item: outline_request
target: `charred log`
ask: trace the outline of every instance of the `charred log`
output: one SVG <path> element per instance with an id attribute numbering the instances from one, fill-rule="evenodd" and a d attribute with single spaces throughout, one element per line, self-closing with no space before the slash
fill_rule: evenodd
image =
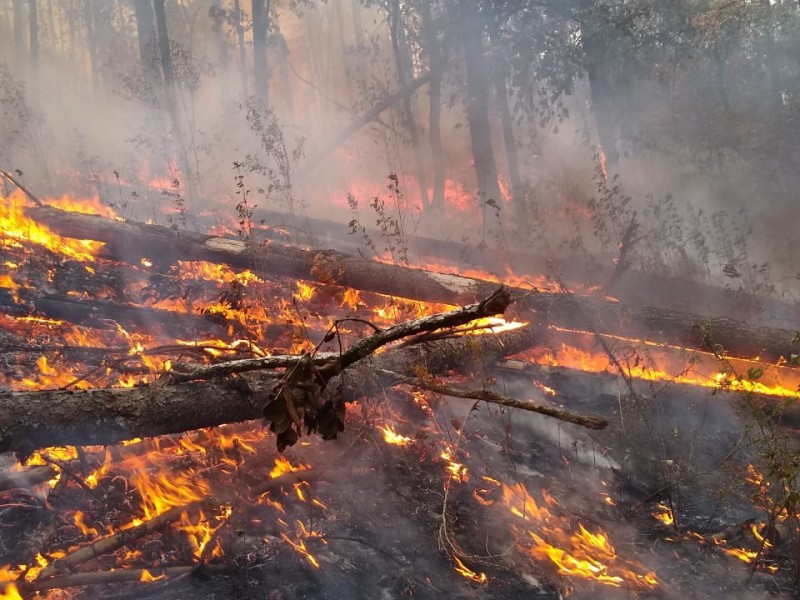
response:
<path id="1" fill-rule="evenodd" d="M 61 390 L 0 394 L 0 451 L 17 451 L 24 454 L 45 446 L 109 444 L 136 437 L 148 437 L 261 418 L 268 403 L 284 385 L 272 372 L 255 371 L 238 375 L 235 379 L 218 379 L 170 385 L 164 379 L 152 385 L 124 389 L 114 388 L 77 391 Z M 350 368 L 327 387 L 338 392 L 341 401 L 347 402 L 378 391 L 391 383 L 377 373 L 376 367 L 413 376 L 421 368 L 434 374 L 468 365 L 478 355 L 483 360 L 492 360 L 530 347 L 536 338 L 537 328 L 524 327 L 504 334 L 450 339 L 387 352 Z"/>
<path id="2" fill-rule="evenodd" d="M 112 221 L 101 217 L 66 212 L 48 207 L 35 207 L 28 210 L 31 216 L 65 236 L 106 242 L 106 253 L 119 260 L 139 260 L 146 257 L 167 263 L 180 259 L 206 260 L 263 273 L 335 284 L 391 295 L 452 304 L 466 304 L 491 294 L 496 287 L 495 283 L 454 275 L 447 275 L 401 266 L 367 261 L 329 250 L 314 251 L 276 244 L 254 247 L 241 241 L 187 232 L 176 232 L 168 228 L 127 221 Z M 542 320 L 556 326 L 645 339 L 691 348 L 707 349 L 707 340 L 711 339 L 729 355 L 748 358 L 758 355 L 763 360 L 776 361 L 797 351 L 793 331 L 753 325 L 725 317 L 707 317 L 668 309 L 622 303 L 603 299 L 523 289 L 515 289 L 517 306 L 537 311 Z"/>

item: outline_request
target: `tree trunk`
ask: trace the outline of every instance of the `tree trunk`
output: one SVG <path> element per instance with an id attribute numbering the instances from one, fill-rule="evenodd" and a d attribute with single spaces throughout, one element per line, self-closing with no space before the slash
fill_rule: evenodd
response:
<path id="1" fill-rule="evenodd" d="M 253 57 L 255 94 L 265 107 L 269 107 L 268 87 L 269 77 L 267 54 L 267 37 L 269 24 L 267 0 L 252 0 L 253 38 Z"/>
<path id="2" fill-rule="evenodd" d="M 242 97 L 246 99 L 249 95 L 249 90 L 247 70 L 247 64 L 243 24 L 242 21 L 243 16 L 240 5 L 240 0 L 234 0 L 233 7 L 233 16 L 237 38 L 240 72 L 242 83 Z"/>
<path id="3" fill-rule="evenodd" d="M 213 40 L 214 53 L 217 70 L 217 82 L 219 86 L 219 101 L 221 110 L 225 111 L 227 107 L 227 101 L 229 97 L 231 86 L 229 49 L 225 37 L 223 25 L 225 21 L 225 12 L 220 4 L 220 0 L 213 0 L 209 9 L 209 17 L 212 24 L 211 29 Z"/>
<path id="4" fill-rule="evenodd" d="M 26 34 L 24 24 L 24 5 L 23 0 L 13 0 L 13 17 L 14 37 L 15 59 L 18 67 L 22 66 L 26 60 Z"/>
<path id="5" fill-rule="evenodd" d="M 338 133 L 328 145 L 318 152 L 316 156 L 305 163 L 303 170 L 308 171 L 314 169 L 329 154 L 338 148 L 363 127 L 375 120 L 380 114 L 430 81 L 431 75 L 429 71 L 409 82 L 406 86 L 387 96 L 377 103 L 368 111 L 356 119 Z"/>
<path id="6" fill-rule="evenodd" d="M 154 327 L 172 337 L 196 333 L 210 333 L 221 335 L 228 330 L 226 324 L 217 322 L 194 315 L 101 300 L 76 298 L 65 295 L 52 293 L 41 294 L 21 303 L 16 300 L 16 294 L 11 290 L 0 287 L 0 308 L 4 313 L 25 316 L 33 312 L 37 314 L 87 327 L 107 328 L 109 320 L 123 325 L 128 329 L 139 332 L 153 333 Z"/>
<path id="7" fill-rule="evenodd" d="M 94 29 L 94 12 L 92 4 L 92 0 L 83 0 L 83 18 L 85 27 L 87 47 L 89 52 L 91 75 L 94 90 L 97 92 L 100 81 L 100 71 L 101 67 L 98 54 L 98 47 Z"/>
<path id="8" fill-rule="evenodd" d="M 487 68 L 483 53 L 483 29 L 481 25 L 481 18 L 476 0 L 468 0 L 460 5 L 461 32 L 466 66 L 467 94 L 467 111 L 479 197 L 482 203 L 491 199 L 497 201 L 501 198 L 498 182 L 497 169 L 492 144 L 492 133 L 489 119 L 488 82 Z"/>
<path id="9" fill-rule="evenodd" d="M 38 11 L 38 7 L 37 0 L 29 0 L 29 32 L 30 57 L 31 63 L 35 64 L 38 60 L 39 56 L 39 42 Z"/>
<path id="10" fill-rule="evenodd" d="M 367 261 L 329 250 L 309 250 L 276 244 L 253 247 L 241 241 L 187 232 L 178 233 L 168 228 L 131 222 L 113 221 L 96 216 L 67 212 L 47 207 L 28 208 L 30 217 L 65 236 L 106 242 L 105 251 L 118 260 L 135 261 L 148 257 L 166 265 L 177 260 L 206 260 L 256 272 L 335 284 L 389 295 L 450 304 L 467 304 L 492 293 L 498 284 L 461 276 L 440 274 L 401 266 Z M 515 290 L 518 307 L 536 311 L 537 318 L 555 326 L 644 339 L 691 348 L 708 349 L 708 341 L 718 344 L 730 355 L 746 358 L 757 356 L 766 361 L 776 361 L 797 351 L 793 331 L 752 325 L 724 317 L 706 317 L 674 310 L 627 304 L 600 298 L 546 292 L 522 288 Z"/>
<path id="11" fill-rule="evenodd" d="M 16 451 L 26 454 L 38 448 L 59 445 L 81 445 L 110 444 L 137 437 L 149 437 L 262 418 L 265 406 L 276 388 L 284 386 L 281 381 L 257 371 L 237 375 L 240 385 L 233 385 L 229 379 L 175 384 L 158 383 L 142 387 L 67 391 L 19 392 L 0 394 L 0 452 Z M 350 402 L 361 396 L 380 392 L 385 385 L 393 382 L 375 374 L 375 369 L 383 369 L 411 376 L 416 375 L 421 365 L 429 373 L 442 373 L 469 363 L 477 357 L 490 361 L 531 346 L 535 340 L 535 330 L 530 327 L 496 335 L 442 340 L 404 349 L 386 352 L 347 370 L 344 382 L 343 401 Z M 329 389 L 337 389 L 338 383 L 331 382 Z"/>
<path id="12" fill-rule="evenodd" d="M 391 0 L 389 10 L 390 33 L 398 81 L 401 89 L 405 88 L 407 84 L 407 74 L 410 70 L 409 58 L 406 51 L 405 36 L 402 19 L 400 12 L 400 0 Z M 410 93 L 402 99 L 403 111 L 410 139 L 421 203 L 424 211 L 430 207 L 430 200 L 428 194 L 425 171 L 423 166 L 417 126 L 411 101 Z"/>
<path id="13" fill-rule="evenodd" d="M 769 77 L 769 86 L 772 109 L 780 109 L 783 103 L 782 94 L 782 87 L 778 63 L 778 57 L 775 45 L 775 31 L 776 24 L 771 0 L 760 0 L 761 6 L 764 13 L 764 24 L 765 30 L 763 34 L 764 56 Z"/>
<path id="14" fill-rule="evenodd" d="M 604 44 L 595 34 L 587 32 L 583 47 L 590 90 L 592 113 L 594 117 L 600 146 L 609 166 L 616 164 L 619 159 L 619 155 L 616 144 L 616 129 L 613 116 L 612 97 L 612 89 L 604 71 L 606 60 Z"/>
<path id="15" fill-rule="evenodd" d="M 183 138 L 178 100 L 177 88 L 172 60 L 170 44 L 167 26 L 164 0 L 153 0 L 158 40 L 159 51 L 164 79 L 164 95 L 167 105 L 167 109 L 172 122 L 176 154 L 181 170 L 182 181 L 187 198 L 187 202 L 196 199 L 197 195 L 194 190 L 194 178 L 186 148 L 183 143 Z"/>
<path id="16" fill-rule="evenodd" d="M 137 26 L 139 55 L 147 85 L 151 87 L 150 92 L 154 98 L 158 96 L 162 85 L 162 78 L 156 58 L 156 38 L 155 18 L 153 8 L 153 0 L 134 0 L 134 7 Z"/>
<path id="17" fill-rule="evenodd" d="M 440 210 L 444 208 L 444 192 L 446 173 L 444 152 L 441 131 L 441 89 L 444 67 L 444 58 L 433 20 L 430 2 L 424 0 L 419 6 L 422 23 L 423 34 L 429 55 L 429 67 L 431 75 L 429 90 L 429 142 L 432 162 L 433 184 L 431 200 L 431 209 Z"/>
<path id="18" fill-rule="evenodd" d="M 508 66 L 501 51 L 496 48 L 492 53 L 493 62 L 492 75 L 491 77 L 499 109 L 510 182 L 511 201 L 514 208 L 517 226 L 523 228 L 528 226 L 528 218 L 525 194 L 520 170 L 516 140 L 514 134 L 514 127 L 509 102 L 506 80 L 508 72 Z M 494 44 L 498 45 L 496 26 L 492 24 L 492 40 Z"/>

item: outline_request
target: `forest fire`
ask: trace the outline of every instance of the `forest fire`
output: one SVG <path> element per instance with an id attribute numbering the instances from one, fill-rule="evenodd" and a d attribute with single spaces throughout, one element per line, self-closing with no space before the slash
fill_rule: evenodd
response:
<path id="1" fill-rule="evenodd" d="M 19 197 L 3 215 L 4 250 L 9 257 L 3 277 L 7 287 L 35 295 L 37 280 L 25 281 L 20 267 L 25 253 L 39 247 L 59 259 L 93 265 L 85 274 L 82 298 L 93 299 L 91 283 L 101 272 L 126 269 L 129 279 L 125 301 L 138 308 L 204 319 L 210 331 L 194 338 L 169 335 L 156 323 L 129 329 L 129 323 L 100 321 L 80 325 L 44 314 L 3 315 L 3 331 L 11 338 L 30 341 L 15 373 L 4 372 L 4 384 L 11 390 L 89 389 L 108 386 L 135 391 L 161 385 L 206 367 L 252 361 L 282 360 L 269 349 L 311 357 L 321 349 L 323 338 L 343 345 L 371 332 L 379 336 L 404 319 L 421 320 L 454 307 L 449 304 L 381 294 L 328 282 L 320 272 L 318 280 L 279 281 L 253 269 L 240 269 L 207 260 L 178 260 L 166 272 L 155 265 L 157 256 L 128 263 L 105 257 L 102 242 L 62 238 L 25 216 L 24 203 Z M 271 466 L 264 464 L 269 435 L 250 425 L 228 433 L 212 430 L 109 448 L 91 445 L 39 451 L 12 470 L 19 475 L 34 467 L 51 470 L 41 484 L 45 495 L 63 493 L 80 507 L 65 509 L 71 534 L 57 536 L 33 560 L 4 570 L 4 598 L 15 598 L 22 592 L 66 585 L 102 555 L 109 574 L 127 571 L 145 586 L 170 579 L 156 568 L 222 564 L 231 559 L 232 541 L 224 541 L 235 528 L 263 530 L 250 544 L 282 543 L 314 570 L 321 569 L 329 543 L 324 530 L 332 498 L 318 499 L 310 482 L 319 477 L 316 463 L 276 456 Z M 450 440 L 448 430 L 435 420 L 436 393 L 412 388 L 414 409 L 434 418 L 419 438 L 398 434 L 397 425 L 411 426 L 394 411 L 377 429 L 387 446 L 437 463 L 442 486 L 468 489 L 476 510 L 502 511 L 516 551 L 531 564 L 576 583 L 582 581 L 642 593 L 660 588 L 659 576 L 617 550 L 608 531 L 573 518 L 554 496 L 541 489 L 539 503 L 526 486 L 483 474 L 469 453 Z M 585 373 L 613 373 L 623 365 L 613 356 L 625 356 L 623 376 L 638 380 L 680 384 L 794 399 L 796 385 L 789 370 L 739 359 L 725 372 L 713 355 L 679 347 L 653 344 L 622 336 L 605 336 L 608 343 L 640 348 L 641 358 L 596 347 L 594 333 L 552 326 L 546 329 L 551 341 L 512 355 L 513 359 L 536 365 L 566 367 Z M 451 328 L 450 338 L 518 335 L 536 326 L 536 314 L 521 312 L 516 318 L 480 317 Z M 457 575 L 476 585 L 491 585 L 491 579 L 466 552 L 447 552 Z M 472 270 L 467 275 L 530 289 L 553 289 L 542 280 L 506 275 L 502 279 Z M 758 559 L 761 551 L 725 546 L 722 551 L 747 563 Z M 110 512 L 93 504 L 89 491 L 117 498 L 120 507 Z M 672 510 L 661 504 L 654 516 L 663 525 L 675 525 Z M 261 473 L 260 481 L 249 476 L 234 495 L 225 490 L 244 473 Z M 558 390 L 535 379 L 536 392 L 558 401 Z M 61 202 L 73 210 L 96 214 L 93 204 Z M 67 352 L 89 353 L 79 360 L 66 360 Z M 613 508 L 617 503 L 606 493 L 605 504 Z M 293 369 L 288 369 L 281 380 L 287 385 Z M 302 440 L 314 454 L 318 446 Z M 737 377 L 734 367 L 750 375 Z"/>

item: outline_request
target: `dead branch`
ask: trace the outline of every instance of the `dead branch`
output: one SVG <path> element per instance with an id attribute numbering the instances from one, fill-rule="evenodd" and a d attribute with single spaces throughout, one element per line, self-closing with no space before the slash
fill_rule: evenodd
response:
<path id="1" fill-rule="evenodd" d="M 61 573 L 67 572 L 85 562 L 112 552 L 180 518 L 183 512 L 192 510 L 206 503 L 208 501 L 200 501 L 183 506 L 174 507 L 155 517 L 139 525 L 123 530 L 104 538 L 95 541 L 49 563 L 39 574 L 37 580 L 43 580 Z"/>
<path id="2" fill-rule="evenodd" d="M 0 177 L 2 177 L 19 189 L 33 202 L 38 206 L 42 206 L 43 204 L 41 200 L 31 192 L 21 183 L 9 172 L 2 169 L 0 169 Z"/>
<path id="3" fill-rule="evenodd" d="M 582 415 L 554 407 L 536 404 L 501 395 L 488 390 L 473 390 L 436 383 L 430 380 L 417 377 L 411 377 L 385 370 L 379 370 L 380 374 L 389 379 L 393 379 L 400 383 L 406 384 L 449 396 L 476 400 L 538 413 L 563 421 L 568 422 L 591 429 L 600 430 L 608 427 L 608 421 L 596 416 Z"/>
<path id="4" fill-rule="evenodd" d="M 20 583 L 19 587 L 21 592 L 33 592 L 82 586 L 130 582 L 154 583 L 168 579 L 172 579 L 195 572 L 221 572 L 227 569 L 227 565 L 212 565 L 199 564 L 192 565 L 145 569 L 120 569 L 109 571 L 75 573 L 27 582 Z M 143 579 L 149 576 L 151 580 Z"/>

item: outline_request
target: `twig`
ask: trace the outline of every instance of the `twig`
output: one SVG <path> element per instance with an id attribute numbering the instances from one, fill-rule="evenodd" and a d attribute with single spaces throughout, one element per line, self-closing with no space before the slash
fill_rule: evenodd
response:
<path id="1" fill-rule="evenodd" d="M 51 562 L 40 572 L 36 582 L 72 569 L 87 561 L 112 552 L 127 544 L 159 529 L 167 524 L 180 518 L 182 513 L 205 503 L 207 501 L 197 501 L 187 505 L 174 507 L 155 517 L 139 525 L 123 530 L 79 548 L 73 552 Z"/>
<path id="2" fill-rule="evenodd" d="M 450 396 L 483 401 L 490 403 L 534 412 L 591 429 L 599 430 L 606 428 L 609 422 L 601 417 L 577 414 L 563 409 L 536 404 L 504 396 L 488 390 L 473 390 L 439 384 L 423 378 L 405 376 L 388 370 L 378 369 L 375 371 L 385 377 L 396 380 L 397 382 L 422 388 L 445 395 Z"/>
<path id="3" fill-rule="evenodd" d="M 14 176 L 10 173 L 0 168 L 0 175 L 22 191 L 33 202 L 38 206 L 43 206 L 43 202 L 36 196 L 31 192 L 22 184 L 14 178 Z"/>
<path id="4" fill-rule="evenodd" d="M 227 565 L 187 565 L 150 569 L 121 569 L 109 571 L 78 573 L 27 582 L 20 585 L 20 590 L 32 592 L 79 586 L 96 585 L 137 581 L 144 583 L 150 583 L 163 580 L 163 578 L 174 578 L 192 573 L 196 571 L 207 572 L 221 572 L 228 569 Z M 153 577 L 153 580 L 142 580 L 149 575 Z"/>

